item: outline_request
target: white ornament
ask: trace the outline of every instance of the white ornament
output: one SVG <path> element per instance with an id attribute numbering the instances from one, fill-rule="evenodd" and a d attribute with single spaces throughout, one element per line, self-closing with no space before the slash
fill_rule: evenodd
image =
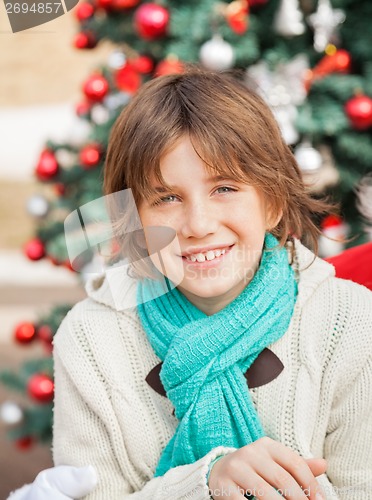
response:
<path id="1" fill-rule="evenodd" d="M 303 172 L 312 172 L 316 171 L 320 169 L 322 165 L 322 157 L 319 151 L 316 150 L 308 140 L 305 140 L 295 148 L 294 155 L 298 164 L 300 168 Z"/>
<path id="2" fill-rule="evenodd" d="M 104 124 L 108 121 L 110 117 L 110 113 L 108 109 L 104 106 L 100 104 L 96 104 L 92 106 L 91 111 L 91 119 L 95 124 L 100 125 Z"/>
<path id="3" fill-rule="evenodd" d="M 124 53 L 119 50 L 115 50 L 109 55 L 108 60 L 108 66 L 113 69 L 116 70 L 120 69 L 124 67 L 126 63 L 126 57 Z"/>
<path id="4" fill-rule="evenodd" d="M 116 92 L 118 93 L 113 93 L 109 95 L 104 99 L 103 103 L 111 112 L 111 110 L 115 110 L 118 108 L 124 107 L 129 101 L 131 97 L 129 93 L 121 92 Z"/>
<path id="5" fill-rule="evenodd" d="M 345 244 L 340 240 L 346 238 L 350 229 L 348 224 L 341 222 L 342 223 L 324 229 L 318 240 L 318 250 L 320 257 L 325 258 L 334 256 L 342 253 L 345 248 Z M 327 236 L 333 239 L 333 240 L 328 239 Z M 338 240 L 340 241 L 332 241 L 334 240 Z"/>
<path id="6" fill-rule="evenodd" d="M 74 152 L 61 148 L 62 149 L 58 149 L 55 153 L 55 156 L 59 165 L 63 166 L 65 168 L 69 168 L 75 165 L 77 160 L 77 154 Z"/>
<path id="7" fill-rule="evenodd" d="M 274 115 L 279 125 L 284 141 L 288 144 L 293 144 L 297 142 L 299 138 L 298 132 L 294 125 L 295 120 L 298 114 L 297 109 L 294 105 L 290 104 L 286 106 L 277 106 L 272 109 Z"/>
<path id="8" fill-rule="evenodd" d="M 199 55 L 201 63 L 208 69 L 216 71 L 221 71 L 229 69 L 233 67 L 235 60 L 234 48 L 219 35 L 215 34 L 212 39 L 204 43 L 201 47 Z"/>
<path id="9" fill-rule="evenodd" d="M 28 200 L 26 204 L 26 209 L 29 214 L 34 217 L 38 218 L 42 218 L 46 216 L 49 211 L 50 207 L 48 200 L 42 195 L 37 194 L 31 196 Z"/>
<path id="10" fill-rule="evenodd" d="M 20 407 L 16 403 L 9 401 L 5 401 L 0 407 L 0 418 L 5 424 L 10 425 L 16 425 L 22 422 L 23 417 L 23 413 Z"/>
<path id="11" fill-rule="evenodd" d="M 314 47 L 317 52 L 323 52 L 330 41 L 338 25 L 345 21 L 346 16 L 343 11 L 339 9 L 333 9 L 330 0 L 318 0 L 318 6 L 316 12 L 307 17 L 308 23 L 314 28 Z"/>
<path id="12" fill-rule="evenodd" d="M 336 238 L 332 231 L 328 231 L 324 234 L 320 235 L 318 242 L 318 253 L 321 258 L 325 258 L 335 256 L 343 252 L 345 246 L 343 242 L 337 241 L 333 241 L 327 238 L 326 235 L 330 236 L 332 238 Z"/>
<path id="13" fill-rule="evenodd" d="M 259 93 L 268 104 L 272 110 L 279 124 L 284 139 L 287 144 L 295 144 L 298 140 L 299 136 L 294 124 L 297 116 L 297 106 L 303 103 L 306 98 L 306 92 L 303 82 L 304 72 L 310 67 L 307 58 L 303 55 L 299 55 L 286 63 L 282 63 L 277 66 L 276 71 L 270 71 L 266 62 L 261 62 L 251 66 L 246 71 L 246 80 L 248 84 L 251 79 L 257 84 Z"/>
<path id="14" fill-rule="evenodd" d="M 304 33 L 305 29 L 303 21 L 303 15 L 299 8 L 298 0 L 281 0 L 281 3 L 274 20 L 274 28 L 276 32 L 280 35 L 287 37 L 291 37 L 300 35 Z"/>

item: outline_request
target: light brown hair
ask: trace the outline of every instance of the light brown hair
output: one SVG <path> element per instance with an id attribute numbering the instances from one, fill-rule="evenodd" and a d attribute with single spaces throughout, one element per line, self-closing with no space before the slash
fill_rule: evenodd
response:
<path id="1" fill-rule="evenodd" d="M 273 213 L 284 212 L 281 220 L 271 233 L 277 237 L 281 247 L 294 236 L 300 239 L 317 254 L 320 230 L 314 219 L 321 214 L 338 213 L 338 206 L 326 199 L 314 199 L 305 187 L 300 170 L 289 146 L 284 142 L 278 125 L 271 111 L 262 98 L 243 81 L 239 72 L 215 72 L 202 69 L 195 65 L 187 65 L 184 73 L 158 77 L 143 85 L 118 118 L 111 132 L 104 171 L 104 195 L 110 194 L 130 187 L 137 205 L 151 194 L 150 179 L 153 174 L 161 184 L 166 185 L 160 173 L 160 160 L 183 136 L 188 135 L 198 156 L 205 162 L 206 168 L 218 174 L 227 172 L 240 181 L 250 183 L 262 191 Z M 143 257 L 143 250 L 127 237 L 118 243 L 132 255 L 132 261 Z"/>

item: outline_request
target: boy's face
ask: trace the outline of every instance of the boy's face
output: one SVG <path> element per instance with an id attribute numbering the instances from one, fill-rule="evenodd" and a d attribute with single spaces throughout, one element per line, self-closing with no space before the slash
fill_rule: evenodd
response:
<path id="1" fill-rule="evenodd" d="M 155 193 L 152 199 L 142 201 L 139 207 L 139 213 L 144 230 L 150 254 L 151 245 L 150 236 L 154 232 L 146 231 L 147 226 L 166 226 L 175 230 L 177 237 L 162 253 L 162 266 L 155 254 L 151 256 L 153 263 L 161 272 L 165 267 L 169 279 L 178 284 L 177 288 L 197 307 L 208 315 L 216 313 L 237 297 L 253 277 L 260 263 L 266 230 L 270 230 L 280 221 L 281 213 L 271 224 L 267 221 L 264 198 L 255 187 L 230 179 L 214 179 L 214 175 L 207 172 L 202 161 L 194 150 L 187 135 L 179 141 L 174 149 L 162 158 L 160 165 L 162 176 L 167 184 L 173 186 L 173 190 Z M 155 179 L 152 184 L 153 188 L 163 189 Z M 192 260 L 187 259 L 185 254 L 193 253 Z M 160 204 L 153 204 L 158 199 Z"/>

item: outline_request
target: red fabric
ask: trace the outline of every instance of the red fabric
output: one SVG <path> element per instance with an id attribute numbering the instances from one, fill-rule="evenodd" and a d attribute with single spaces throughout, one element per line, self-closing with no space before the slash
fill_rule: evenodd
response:
<path id="1" fill-rule="evenodd" d="M 342 254 L 324 259 L 335 267 L 337 277 L 350 280 L 363 285 L 372 290 L 372 242 L 371 242 L 345 250 Z"/>

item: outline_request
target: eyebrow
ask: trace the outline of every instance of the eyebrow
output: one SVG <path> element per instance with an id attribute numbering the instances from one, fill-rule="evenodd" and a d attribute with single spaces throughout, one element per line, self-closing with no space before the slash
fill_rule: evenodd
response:
<path id="1" fill-rule="evenodd" d="M 170 190 L 175 190 L 179 189 L 179 187 L 175 185 L 171 185 L 170 184 L 169 189 L 163 186 L 156 186 L 152 188 L 153 191 L 159 193 L 164 193 L 169 191 Z M 223 180 L 230 180 L 237 181 L 231 176 L 222 175 L 218 175 L 209 179 L 209 182 L 212 183 Z"/>

